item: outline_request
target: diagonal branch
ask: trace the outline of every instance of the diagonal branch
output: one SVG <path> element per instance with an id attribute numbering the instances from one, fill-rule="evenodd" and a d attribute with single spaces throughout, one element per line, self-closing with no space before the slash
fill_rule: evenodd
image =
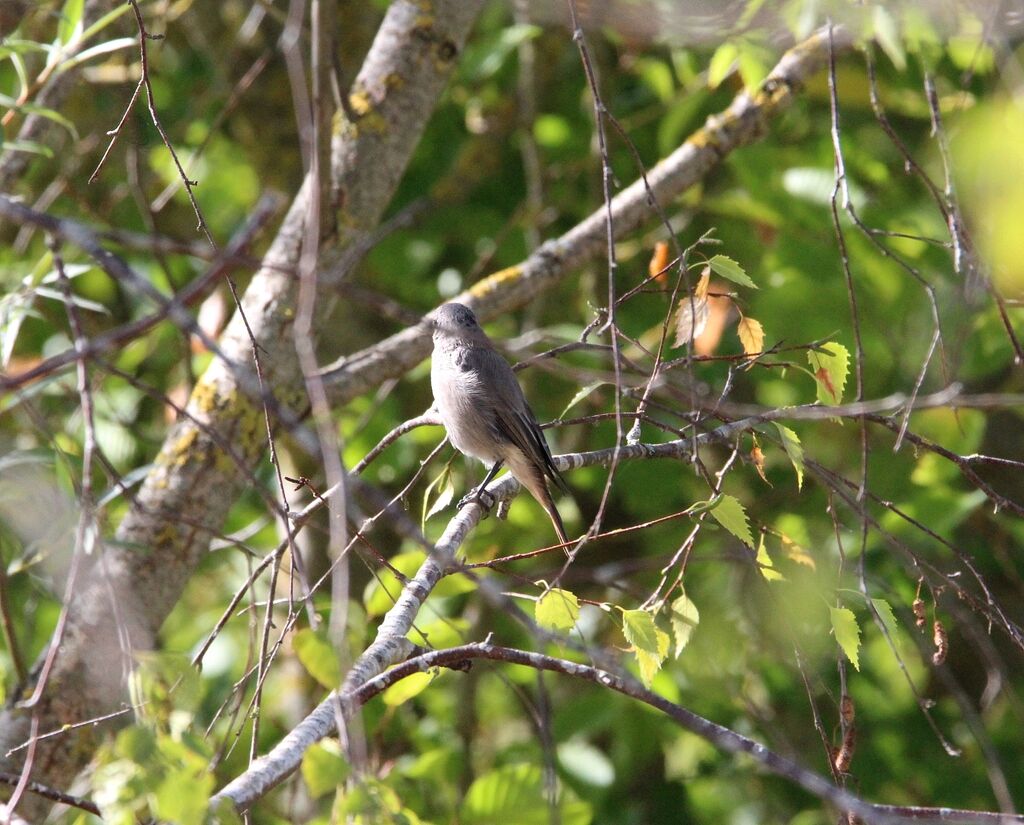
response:
<path id="1" fill-rule="evenodd" d="M 265 457 L 266 443 L 259 401 L 246 389 L 254 383 L 251 362 L 252 341 L 260 347 L 262 368 L 282 414 L 301 415 L 307 408 L 291 332 L 295 316 L 296 272 L 311 192 L 308 182 L 300 190 L 242 301 L 253 338 L 237 313 L 218 343 L 221 354 L 197 383 L 188 406 L 189 418 L 180 420 L 168 436 L 136 498 L 105 553 L 102 569 L 88 571 L 68 611 L 68 628 L 48 688 L 35 710 L 43 731 L 115 710 L 124 691 L 115 666 L 123 654 L 109 632 L 115 608 L 127 618 L 133 650 L 148 649 L 246 482 L 209 432 L 214 431 L 254 468 Z M 340 207 L 334 215 L 336 226 L 319 249 L 320 273 L 329 268 L 337 279 L 354 260 L 343 255 L 378 224 L 453 67 L 483 0 L 439 0 L 427 16 L 413 0 L 393 1 L 350 94 L 349 108 L 355 119 L 338 117 L 332 143 L 331 186 Z M 58 787 L 68 784 L 91 756 L 99 731 L 74 727 L 66 736 L 40 743 L 33 778 Z M 13 707 L 0 715 L 0 755 L 29 737 L 29 713 Z M 0 758 L 0 769 L 20 771 L 18 756 Z M 316 311 L 326 313 L 331 301 L 319 300 Z"/>
<path id="2" fill-rule="evenodd" d="M 665 204 L 701 181 L 731 153 L 756 141 L 766 133 L 772 121 L 790 105 L 806 80 L 828 65 L 828 33 L 821 30 L 785 53 L 757 91 L 740 93 L 723 113 L 712 116 L 675 151 L 617 195 L 610 204 L 615 235 L 618 239 L 634 231 L 652 216 L 651 197 Z M 546 242 L 520 264 L 493 274 L 453 299 L 467 304 L 484 320 L 521 306 L 599 256 L 606 248 L 607 214 L 604 206 L 559 238 Z M 333 404 L 346 403 L 387 379 L 402 375 L 429 355 L 430 335 L 426 326 L 421 324 L 396 334 L 364 350 L 342 358 L 323 371 Z M 837 54 L 852 48 L 851 36 L 843 28 L 833 30 L 833 48 Z"/>

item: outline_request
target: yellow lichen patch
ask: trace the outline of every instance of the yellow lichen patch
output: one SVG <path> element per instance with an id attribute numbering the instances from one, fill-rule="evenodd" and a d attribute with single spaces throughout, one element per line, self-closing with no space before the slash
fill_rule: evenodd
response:
<path id="1" fill-rule="evenodd" d="M 182 467 L 190 458 L 194 458 L 193 452 L 199 433 L 194 427 L 189 426 L 176 438 L 167 442 L 161 450 L 156 459 L 156 465 L 168 467 Z"/>
<path id="2" fill-rule="evenodd" d="M 197 384 L 193 391 L 191 399 L 191 403 L 194 408 L 204 413 L 208 413 L 216 409 L 223 401 L 219 396 L 217 388 L 213 383 L 205 379 L 201 379 Z"/>
<path id="3" fill-rule="evenodd" d="M 224 474 L 228 474 L 234 470 L 236 464 L 234 459 L 224 450 L 219 447 L 213 447 L 214 457 L 214 466 L 217 472 Z"/>
<path id="4" fill-rule="evenodd" d="M 255 408 L 248 406 L 239 414 L 236 444 L 243 455 L 255 455 L 260 451 L 265 440 L 265 423 Z"/>
<path id="5" fill-rule="evenodd" d="M 502 284 L 509 281 L 517 280 L 522 277 L 522 269 L 521 265 L 515 265 L 494 273 L 471 287 L 469 291 L 471 295 L 478 297 L 482 297 L 495 290 Z"/>
<path id="6" fill-rule="evenodd" d="M 349 94 L 349 109 L 355 114 L 361 117 L 369 113 L 373 108 L 373 103 L 368 92 L 363 88 L 360 87 Z"/>

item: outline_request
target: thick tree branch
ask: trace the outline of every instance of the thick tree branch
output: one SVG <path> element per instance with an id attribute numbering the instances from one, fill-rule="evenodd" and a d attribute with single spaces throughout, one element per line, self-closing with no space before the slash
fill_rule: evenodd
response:
<path id="1" fill-rule="evenodd" d="M 757 91 L 740 93 L 723 113 L 709 117 L 706 124 L 646 174 L 646 180 L 638 179 L 612 199 L 611 212 L 616 237 L 623 238 L 654 215 L 649 199 L 651 194 L 661 203 L 666 203 L 699 182 L 733 151 L 756 141 L 766 133 L 771 122 L 787 107 L 808 79 L 829 64 L 828 32 L 820 31 L 785 53 Z M 490 275 L 454 299 L 471 306 L 479 317 L 485 320 L 523 305 L 598 256 L 606 247 L 607 212 L 603 206 L 561 237 L 545 243 L 520 264 Z M 430 354 L 430 333 L 423 323 L 396 334 L 364 350 L 342 358 L 323 371 L 334 404 L 345 403 L 375 387 L 381 381 L 402 375 Z M 834 29 L 834 49 L 837 54 L 853 46 L 848 32 Z"/>
<path id="2" fill-rule="evenodd" d="M 167 438 L 132 507 L 117 531 L 117 541 L 105 549 L 103 577 L 91 570 L 69 611 L 68 626 L 49 689 L 35 709 L 42 730 L 56 728 L 112 710 L 123 695 L 117 663 L 124 655 L 111 632 L 116 609 L 127 621 L 133 648 L 146 649 L 179 596 L 245 481 L 230 459 L 195 421 L 215 431 L 254 466 L 265 456 L 266 442 L 259 405 L 245 389 L 254 383 L 250 367 L 245 373 L 217 359 L 196 385 L 188 409 L 192 418 L 179 421 Z M 417 2 L 397 0 L 391 6 L 352 90 L 349 108 L 358 118 L 354 121 L 339 116 L 333 141 L 332 186 L 339 209 L 336 230 L 321 246 L 319 262 L 338 278 L 353 261 L 344 253 L 376 225 L 408 161 L 465 41 L 482 0 L 441 0 L 426 16 Z M 273 387 L 280 409 L 298 416 L 307 408 L 291 334 L 295 313 L 296 283 L 294 274 L 302 241 L 310 186 L 303 186 L 244 297 L 243 306 L 259 350 L 267 386 Z M 92 755 L 98 731 L 76 727 L 66 736 L 40 744 L 32 777 L 56 786 L 65 786 Z M 238 313 L 218 343 L 228 362 L 249 364 L 252 342 Z M 28 738 L 30 713 L 13 707 L 0 716 L 0 754 Z M 19 771 L 18 756 L 0 759 L 0 768 Z M 318 301 L 318 311 L 325 312 L 330 301 Z"/>

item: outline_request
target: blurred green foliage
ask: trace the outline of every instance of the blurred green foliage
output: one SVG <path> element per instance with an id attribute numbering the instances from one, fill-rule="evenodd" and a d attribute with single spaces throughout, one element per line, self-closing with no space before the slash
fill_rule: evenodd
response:
<path id="1" fill-rule="evenodd" d="M 1020 651 L 950 590 L 920 589 L 918 564 L 933 565 L 979 595 L 963 553 L 1010 617 L 1020 622 L 1023 526 L 994 508 L 948 460 L 868 425 L 868 529 L 833 489 L 860 485 L 860 428 L 856 422 L 782 420 L 806 456 L 802 487 L 780 429 L 758 427 L 765 479 L 757 475 L 747 434 L 717 496 L 692 466 L 665 460 L 620 465 L 605 508 L 605 530 L 676 517 L 592 542 L 558 582 L 577 605 L 544 617 L 548 627 L 574 622 L 589 643 L 653 656 L 641 673 L 631 652 L 622 661 L 666 697 L 829 774 L 828 757 L 809 705 L 812 700 L 831 745 L 838 745 L 841 683 L 855 701 L 859 734 L 849 786 L 871 801 L 995 809 L 999 782 L 1022 804 Z M 367 706 L 354 733 L 367 754 L 357 774 L 330 740 L 308 752 L 300 774 L 252 811 L 251 822 L 717 823 L 833 821 L 814 798 L 676 728 L 662 714 L 596 686 L 518 667 L 479 662 L 467 673 L 443 672 Z M 488 4 L 388 213 L 430 196 L 432 208 L 376 245 L 358 270 L 356 282 L 421 313 L 485 275 L 523 260 L 535 234 L 554 238 L 600 207 L 600 161 L 594 146 L 592 103 L 576 48 L 565 28 L 515 19 L 507 3 Z M 110 821 L 210 822 L 204 800 L 248 764 L 253 655 L 267 592 L 262 579 L 212 643 L 198 673 L 188 663 L 252 568 L 281 539 L 261 496 L 244 495 L 172 615 L 136 677 L 135 720 L 99 747 L 88 791 Z M 926 288 L 882 246 L 899 256 L 934 292 L 943 339 L 922 383 L 927 393 L 959 380 L 972 392 L 1020 392 L 1022 379 L 993 299 L 954 269 L 945 217 L 872 113 L 864 55 L 856 52 L 836 67 L 839 128 L 852 202 L 866 225 L 895 235 L 867 237 L 841 214 L 859 311 L 865 399 L 912 390 L 935 329 Z M 710 230 L 717 242 L 695 254 L 733 258 L 759 288 L 728 285 L 743 313 L 764 325 L 767 347 L 834 341 L 851 355 L 843 402 L 854 398 L 856 342 L 830 208 L 835 176 L 826 78 L 815 77 L 761 142 L 733 154 L 697 188 L 664 205 L 685 247 Z M 859 34 L 875 36 L 879 94 L 899 139 L 942 190 L 946 173 L 923 85 L 929 72 L 950 144 L 950 182 L 1018 336 L 1024 281 L 1024 119 L 997 66 L 1021 67 L 1019 38 L 994 49 L 980 20 L 962 8 L 945 29 L 909 9 L 876 5 Z M 166 38 L 150 44 L 155 100 L 217 242 L 226 241 L 265 189 L 296 191 L 302 172 L 288 78 L 276 46 L 283 6 L 160 1 L 141 4 L 149 27 Z M 83 423 L 71 368 L 0 399 L 0 540 L 13 633 L 28 663 L 42 652 L 56 623 L 80 490 Z M 96 184 L 85 184 L 139 77 L 137 50 L 126 46 L 91 58 L 57 119 L 64 143 L 57 152 L 5 143 L 3 151 L 38 151 L 15 191 L 32 202 L 47 190 L 46 210 L 99 226 L 197 241 L 194 215 L 144 107 L 137 105 Z M 648 168 L 777 61 L 780 42 L 808 33 L 807 3 L 781 3 L 790 31 L 760 29 L 757 16 L 700 44 L 667 26 L 652 39 L 636 39 L 610 19 L 586 32 L 604 100 Z M 168 320 L 104 357 L 133 379 L 91 368 L 101 464 L 93 469 L 101 535 L 108 540 L 129 505 L 123 487 L 139 483 L 174 418 L 162 395 L 181 401 L 210 358 Z M 418 547 L 383 529 L 354 558 L 343 641 L 309 629 L 304 616 L 290 628 L 263 685 L 257 753 L 265 752 L 324 696 L 324 690 L 373 638 L 377 622 L 423 557 Z M 41 235 L 5 225 L 0 253 L 0 354 L 10 375 L 72 345 L 50 254 Z M 607 297 L 606 265 L 597 262 L 487 329 L 513 360 L 578 337 Z M 711 404 L 730 380 L 729 402 L 779 407 L 830 399 L 803 351 L 785 351 L 746 371 L 715 359 L 672 370 L 693 396 Z M 450 577 L 428 598 L 411 639 L 440 648 L 494 635 L 504 645 L 533 647 L 521 624 L 479 598 L 471 578 Z M 956 453 L 1024 459 L 1020 406 L 993 410 L 926 410 L 910 417 L 910 430 Z M 597 384 L 565 417 L 614 410 L 608 358 L 579 351 L 519 375 L 541 421 L 558 417 L 585 383 Z M 336 411 L 349 467 L 394 426 L 430 405 L 425 363 L 396 384 Z M 76 6 L 47 0 L 30 9 L 0 48 L 0 92 L 13 101 L 45 58 L 24 43 L 68 42 Z M 93 335 L 153 311 L 71 248 L 65 250 L 86 331 Z M 536 503 L 520 496 L 506 520 L 485 520 L 463 548 L 473 562 L 550 545 L 550 527 Z M 480 469 L 445 452 L 406 497 L 408 511 L 436 539 L 452 510 L 430 508 L 457 498 L 480 478 Z M 371 345 L 402 326 L 353 292 L 320 332 L 323 361 Z M 565 561 L 560 551 L 481 571 L 530 613 Z M 412 431 L 371 466 L 365 477 L 392 494 L 403 487 L 441 435 L 435 428 Z M 339 1 L 339 67 L 349 81 L 386 4 Z M 169 293 L 205 271 L 196 257 L 158 254 L 111 242 L 138 272 Z M 631 339 L 656 348 L 668 307 L 665 293 L 649 289 L 619 307 L 618 324 Z M 573 496 L 558 503 L 573 535 L 583 531 L 601 504 L 607 470 L 591 467 L 568 474 Z M 618 292 L 642 282 L 653 245 L 666 231 L 654 224 L 619 243 Z M 613 445 L 616 425 L 605 420 L 551 430 L 558 452 Z M 317 463 L 283 432 L 277 442 L 285 472 L 322 481 Z M 644 601 L 682 573 L 689 603 L 639 617 Z M 612 132 L 609 160 L 617 186 L 639 174 L 630 147 Z M 324 521 L 314 522 L 303 539 L 314 577 L 326 571 Z M 1008 499 L 1024 501 L 1020 472 L 978 469 Z M 131 15 L 115 15 L 95 43 L 136 36 Z M 939 619 L 950 635 L 946 663 L 933 666 L 932 621 Z M 17 674 L 6 643 L 0 655 L 5 696 L 16 698 Z M 701 454 L 713 474 L 731 457 L 725 444 Z M 237 84 L 268 49 L 272 57 L 250 87 Z M 687 392 L 661 418 L 683 427 Z M 715 354 L 743 353 L 730 325 Z M 948 756 L 915 695 L 960 755 Z M 530 184 L 522 157 L 537 153 L 541 177 Z M 317 612 L 331 617 L 329 586 L 313 596 Z M 922 633 L 911 609 L 920 595 L 927 618 Z M 539 214 L 526 198 L 532 184 L 543 192 Z M 648 364 L 638 346 L 624 340 L 626 356 Z M 645 426 L 645 441 L 671 437 Z M 268 465 L 256 477 L 275 490 Z M 521 80 L 527 54 L 535 74 Z"/>

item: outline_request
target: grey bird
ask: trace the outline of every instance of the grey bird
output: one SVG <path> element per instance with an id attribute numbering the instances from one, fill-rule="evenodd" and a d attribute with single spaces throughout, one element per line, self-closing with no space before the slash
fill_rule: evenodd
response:
<path id="1" fill-rule="evenodd" d="M 567 492 L 566 485 L 554 464 L 549 447 L 511 367 L 495 348 L 470 309 L 460 303 L 447 303 L 438 308 L 433 319 L 433 348 L 431 383 L 435 403 L 450 440 L 461 453 L 481 460 L 489 469 L 484 480 L 459 506 L 472 500 L 483 505 L 484 488 L 503 466 L 536 498 L 550 518 L 561 543 L 568 544 L 564 526 L 547 487 L 548 479 Z"/>

